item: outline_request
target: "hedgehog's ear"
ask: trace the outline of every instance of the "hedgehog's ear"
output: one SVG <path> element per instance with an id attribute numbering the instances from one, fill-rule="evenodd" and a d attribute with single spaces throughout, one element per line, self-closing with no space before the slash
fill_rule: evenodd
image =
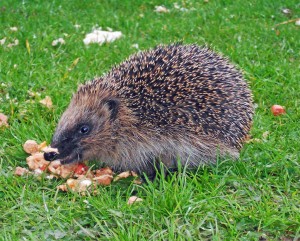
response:
<path id="1" fill-rule="evenodd" d="M 108 98 L 110 99 L 105 100 L 106 105 L 107 105 L 110 112 L 111 112 L 110 114 L 110 118 L 112 121 L 116 119 L 119 109 L 119 107 L 120 103 L 118 99 L 112 98 Z"/>

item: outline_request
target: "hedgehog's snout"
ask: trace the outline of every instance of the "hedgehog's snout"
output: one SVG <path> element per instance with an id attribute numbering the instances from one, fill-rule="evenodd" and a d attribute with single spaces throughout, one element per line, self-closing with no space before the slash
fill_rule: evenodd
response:
<path id="1" fill-rule="evenodd" d="M 54 152 L 45 152 L 44 155 L 44 159 L 48 161 L 52 161 L 56 159 L 57 159 L 58 153 Z"/>
<path id="2" fill-rule="evenodd" d="M 66 142 L 64 141 L 61 143 L 60 143 L 56 141 L 52 140 L 52 142 L 50 146 L 52 147 L 50 148 L 54 148 L 57 149 L 57 152 L 53 151 L 45 152 L 44 155 L 44 159 L 48 161 L 53 161 L 59 159 L 61 155 L 60 154 L 60 153 L 64 153 L 64 152 L 66 148 Z M 68 141 L 67 139 L 66 141 Z"/>

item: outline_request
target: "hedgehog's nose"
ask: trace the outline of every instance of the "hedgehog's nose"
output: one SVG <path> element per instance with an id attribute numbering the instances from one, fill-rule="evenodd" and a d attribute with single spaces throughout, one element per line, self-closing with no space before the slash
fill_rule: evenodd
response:
<path id="1" fill-rule="evenodd" d="M 54 158 L 56 158 L 58 154 L 55 152 L 45 152 L 44 155 L 44 159 L 48 161 L 52 161 L 56 159 Z"/>

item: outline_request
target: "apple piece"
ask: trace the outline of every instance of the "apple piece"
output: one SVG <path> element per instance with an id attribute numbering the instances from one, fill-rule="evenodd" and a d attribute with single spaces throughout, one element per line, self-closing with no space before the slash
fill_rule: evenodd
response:
<path id="1" fill-rule="evenodd" d="M 14 174 L 18 176 L 23 176 L 29 172 L 29 170 L 28 169 L 17 166 L 15 170 L 15 173 Z"/>
<path id="2" fill-rule="evenodd" d="M 274 116 L 278 116 L 286 113 L 285 108 L 283 106 L 279 105 L 274 105 L 271 107 L 271 111 Z"/>
<path id="3" fill-rule="evenodd" d="M 92 180 L 87 178 L 77 179 L 69 178 L 66 183 L 66 186 L 70 188 L 73 191 L 82 193 L 80 192 L 83 192 L 88 191 L 89 187 L 93 184 Z"/>
<path id="4" fill-rule="evenodd" d="M 88 191 L 88 190 L 93 183 L 92 180 L 88 179 L 81 179 L 79 180 L 78 181 L 78 186 L 77 184 L 78 189 L 75 190 L 78 192 L 83 192 Z"/>
<path id="5" fill-rule="evenodd" d="M 104 175 L 104 174 L 113 175 L 113 172 L 111 168 L 107 167 L 103 168 L 101 168 L 97 170 L 95 170 L 95 176 L 99 176 Z"/>
<path id="6" fill-rule="evenodd" d="M 36 141 L 32 140 L 28 140 L 24 143 L 23 147 L 24 151 L 29 154 L 31 154 L 35 153 L 39 151 L 39 146 Z"/>
<path id="7" fill-rule="evenodd" d="M 74 173 L 77 167 L 77 163 L 73 164 L 61 165 L 60 169 L 60 173 L 59 175 L 63 178 L 65 178 L 73 176 Z"/>
<path id="8" fill-rule="evenodd" d="M 143 181 L 140 179 L 136 179 L 132 181 L 134 182 L 132 183 L 139 185 L 143 184 Z"/>
<path id="9" fill-rule="evenodd" d="M 57 189 L 62 191 L 67 192 L 68 190 L 68 188 L 66 184 L 64 184 L 57 186 Z"/>
<path id="10" fill-rule="evenodd" d="M 88 166 L 87 166 L 83 163 L 78 163 L 76 168 L 74 172 L 76 175 L 85 175 L 87 172 L 89 168 Z"/>
<path id="11" fill-rule="evenodd" d="M 53 174 L 58 175 L 59 175 L 60 171 L 61 164 L 59 160 L 54 161 L 50 162 L 49 166 L 48 167 L 48 171 Z"/>
<path id="12" fill-rule="evenodd" d="M 8 123 L 8 117 L 2 113 L 0 113 L 0 127 L 3 126 L 8 127 L 9 126 Z"/>
<path id="13" fill-rule="evenodd" d="M 129 171 L 125 171 L 127 172 L 123 172 L 117 175 L 114 179 L 114 181 L 117 181 L 121 179 L 128 178 L 130 175 L 131 177 L 131 172 Z"/>
<path id="14" fill-rule="evenodd" d="M 131 205 L 136 202 L 140 202 L 144 200 L 140 198 L 139 198 L 136 196 L 131 196 L 128 200 L 127 204 L 130 205 Z"/>
<path id="15" fill-rule="evenodd" d="M 104 186 L 106 186 L 110 185 L 113 179 L 113 176 L 108 174 L 104 174 L 104 175 L 94 177 L 93 180 L 94 181 L 96 181 L 96 184 Z"/>
<path id="16" fill-rule="evenodd" d="M 43 148 L 47 147 L 47 145 L 46 141 L 43 142 L 38 145 L 38 147 L 39 151 L 43 151 Z"/>
<path id="17" fill-rule="evenodd" d="M 43 153 L 38 153 L 40 152 L 36 153 L 35 153 L 30 156 L 26 158 L 27 164 L 29 168 L 29 169 L 34 170 L 42 167 L 46 165 L 47 166 L 48 166 L 50 162 L 46 161 L 43 156 Z"/>

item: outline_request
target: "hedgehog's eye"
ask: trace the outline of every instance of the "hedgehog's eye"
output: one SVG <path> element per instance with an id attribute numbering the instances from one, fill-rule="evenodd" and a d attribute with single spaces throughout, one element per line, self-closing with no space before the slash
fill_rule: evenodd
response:
<path id="1" fill-rule="evenodd" d="M 85 134 L 89 132 L 90 131 L 90 127 L 88 125 L 84 125 L 82 126 L 81 126 L 79 131 L 81 134 Z"/>

